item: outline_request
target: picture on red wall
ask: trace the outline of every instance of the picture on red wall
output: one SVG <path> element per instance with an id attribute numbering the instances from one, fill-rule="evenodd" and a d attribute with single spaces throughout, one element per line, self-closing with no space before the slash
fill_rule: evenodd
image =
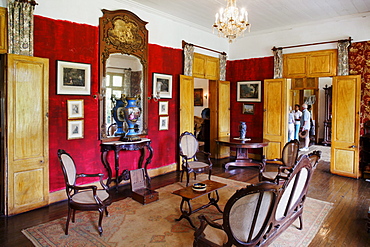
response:
<path id="1" fill-rule="evenodd" d="M 57 61 L 57 94 L 80 95 L 90 95 L 91 73 L 91 65 L 84 63 L 78 63 L 62 61 Z"/>
<path id="2" fill-rule="evenodd" d="M 239 81 L 241 82 L 237 82 L 237 101 L 242 102 L 261 102 L 261 81 Z"/>

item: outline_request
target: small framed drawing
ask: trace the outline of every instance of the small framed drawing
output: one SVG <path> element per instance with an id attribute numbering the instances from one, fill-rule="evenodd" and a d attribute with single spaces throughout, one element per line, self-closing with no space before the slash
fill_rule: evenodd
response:
<path id="1" fill-rule="evenodd" d="M 172 98 L 172 75 L 165 74 L 153 73 L 153 95 L 155 96 L 159 95 L 159 98 Z"/>
<path id="2" fill-rule="evenodd" d="M 67 139 L 69 140 L 74 139 L 82 139 L 84 134 L 84 120 L 68 120 L 68 135 Z"/>
<path id="3" fill-rule="evenodd" d="M 199 89 L 194 89 L 194 106 L 203 106 L 203 89 L 201 88 L 197 88 Z"/>
<path id="4" fill-rule="evenodd" d="M 159 115 L 168 115 L 168 101 L 160 101 L 159 104 Z"/>
<path id="5" fill-rule="evenodd" d="M 84 116 L 84 100 L 80 99 L 82 100 L 67 100 L 68 118 L 69 119 L 83 118 Z"/>
<path id="6" fill-rule="evenodd" d="M 159 120 L 159 130 L 168 130 L 169 120 L 169 116 L 163 116 L 165 117 L 160 117 Z"/>
<path id="7" fill-rule="evenodd" d="M 70 62 L 64 61 L 57 61 L 57 94 L 78 95 L 90 95 L 91 79 L 91 64 Z"/>
<path id="8" fill-rule="evenodd" d="M 237 82 L 237 101 L 242 102 L 261 102 L 261 81 L 239 81 L 241 82 Z"/>
<path id="9" fill-rule="evenodd" d="M 252 104 L 243 104 L 243 109 L 242 113 L 245 114 L 252 114 L 253 116 L 254 112 L 254 105 Z"/>

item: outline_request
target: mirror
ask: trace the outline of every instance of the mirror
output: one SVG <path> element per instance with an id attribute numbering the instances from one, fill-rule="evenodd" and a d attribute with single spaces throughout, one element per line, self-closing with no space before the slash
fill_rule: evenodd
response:
<path id="1" fill-rule="evenodd" d="M 148 32 L 145 26 L 148 23 L 143 21 L 130 11 L 122 10 L 113 11 L 103 10 L 103 15 L 100 19 L 99 25 L 100 33 L 100 92 L 100 139 L 120 136 L 124 136 L 128 134 L 138 136 L 147 134 L 147 62 L 148 52 L 147 48 L 148 40 Z M 134 124 L 123 117 L 125 107 L 128 102 L 127 99 L 134 99 L 141 115 L 136 119 Z"/>

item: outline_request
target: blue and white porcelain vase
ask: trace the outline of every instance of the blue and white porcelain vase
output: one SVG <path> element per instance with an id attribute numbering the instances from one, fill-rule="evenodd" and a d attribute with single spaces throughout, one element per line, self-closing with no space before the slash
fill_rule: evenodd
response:
<path id="1" fill-rule="evenodd" d="M 124 114 L 126 122 L 128 126 L 128 130 L 124 137 L 121 139 L 124 141 L 133 141 L 140 140 L 140 138 L 135 130 L 136 130 L 135 125 L 139 118 L 141 113 L 141 109 L 138 105 L 138 97 L 125 97 L 127 104 L 125 108 L 124 109 Z"/>
<path id="2" fill-rule="evenodd" d="M 240 138 L 241 139 L 245 139 L 246 137 L 247 127 L 246 122 L 241 121 L 239 126 Z"/>
<path id="3" fill-rule="evenodd" d="M 111 100 L 114 105 L 113 109 L 112 110 L 112 114 L 117 126 L 117 128 L 115 132 L 114 131 L 114 136 L 123 136 L 127 133 L 123 130 L 123 127 L 125 120 L 124 110 L 126 105 L 126 103 L 124 100 L 124 94 L 120 99 L 116 99 L 114 95 L 111 98 Z"/>

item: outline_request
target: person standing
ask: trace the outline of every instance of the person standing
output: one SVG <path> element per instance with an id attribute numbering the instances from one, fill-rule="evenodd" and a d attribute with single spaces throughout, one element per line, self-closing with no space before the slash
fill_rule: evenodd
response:
<path id="1" fill-rule="evenodd" d="M 309 147 L 310 137 L 309 133 L 310 127 L 310 123 L 311 115 L 309 111 L 307 110 L 308 106 L 307 104 L 303 104 L 302 107 L 303 108 L 301 120 L 302 132 L 306 130 L 306 134 L 304 138 L 304 142 L 305 146 L 304 147 L 299 150 L 301 151 L 307 151 L 309 150 L 308 145 Z"/>
<path id="2" fill-rule="evenodd" d="M 294 128 L 295 130 L 294 135 L 294 139 L 299 140 L 299 134 L 301 123 L 300 121 L 302 116 L 302 112 L 300 110 L 300 105 L 298 104 L 295 105 L 295 110 L 293 111 L 295 122 Z"/>
<path id="3" fill-rule="evenodd" d="M 289 141 L 294 140 L 294 127 L 295 123 L 294 114 L 292 110 L 292 109 L 291 105 L 289 108 L 288 119 L 288 142 L 291 142 Z"/>

